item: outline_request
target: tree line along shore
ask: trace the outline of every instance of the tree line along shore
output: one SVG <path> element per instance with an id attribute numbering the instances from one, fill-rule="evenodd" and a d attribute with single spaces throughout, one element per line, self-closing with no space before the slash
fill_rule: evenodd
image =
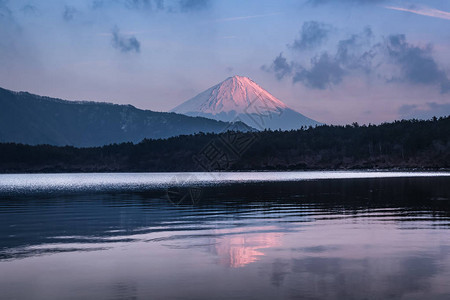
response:
<path id="1" fill-rule="evenodd" d="M 393 169 L 450 170 L 450 116 L 428 120 L 404 120 L 378 125 L 361 125 L 355 124 L 343 126 L 324 125 L 288 131 L 275 131 L 243 132 L 229 131 L 221 133 L 200 133 L 192 135 L 183 135 L 166 139 L 146 139 L 137 144 L 129 143 L 113 144 L 100 147 L 78 148 L 70 146 L 30 145 L 7 143 L 0 143 L 0 173 L 74 172 L 153 172 L 198 171 L 285 170 L 339 170 L 362 169 Z"/>

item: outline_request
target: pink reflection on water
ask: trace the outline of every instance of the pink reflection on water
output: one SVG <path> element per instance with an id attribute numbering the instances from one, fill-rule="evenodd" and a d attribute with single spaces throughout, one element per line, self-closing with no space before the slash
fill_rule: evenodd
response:
<path id="1" fill-rule="evenodd" d="M 277 229 L 274 227 L 254 227 L 250 228 L 240 228 L 237 230 L 217 230 L 216 233 L 224 234 L 225 233 L 230 234 L 217 239 L 213 250 L 219 257 L 219 264 L 229 267 L 236 268 L 242 267 L 259 260 L 259 259 L 266 254 L 260 250 L 280 246 L 281 242 L 282 233 L 278 232 L 267 232 L 267 231 Z"/>

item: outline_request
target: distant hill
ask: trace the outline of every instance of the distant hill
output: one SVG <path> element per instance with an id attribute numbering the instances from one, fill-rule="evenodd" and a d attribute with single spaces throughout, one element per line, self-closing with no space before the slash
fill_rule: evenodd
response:
<path id="1" fill-rule="evenodd" d="M 217 133 L 229 128 L 238 129 L 243 131 L 252 130 L 248 126 L 239 122 L 235 124 L 198 117 L 191 117 L 174 113 L 157 112 L 138 109 L 133 106 L 94 102 L 68 101 L 35 95 L 25 92 L 15 92 L 0 88 L 0 142 L 13 142 L 33 145 L 46 144 L 61 146 L 70 145 L 79 147 L 100 146 L 115 143 L 130 142 L 137 143 L 146 138 L 158 139 L 171 137 L 184 134 L 191 134 L 201 132 L 212 132 Z"/>
<path id="2" fill-rule="evenodd" d="M 199 94 L 176 107 L 171 111 L 191 116 L 199 116 L 227 122 L 235 120 L 239 120 L 254 128 L 261 130 L 267 129 L 278 130 L 294 130 L 299 129 L 303 126 L 312 126 L 321 125 L 321 123 L 309 118 L 290 108 L 284 103 L 272 95 L 249 78 L 241 76 L 233 76 Z"/>

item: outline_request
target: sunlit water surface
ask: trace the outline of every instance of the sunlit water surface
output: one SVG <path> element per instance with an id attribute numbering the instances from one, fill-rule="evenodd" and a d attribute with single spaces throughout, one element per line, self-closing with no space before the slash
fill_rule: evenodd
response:
<path id="1" fill-rule="evenodd" d="M 450 299 L 450 177 L 444 173 L 345 172 L 248 172 L 250 173 L 65 174 L 0 175 L 0 299 L 274 299 L 278 298 L 335 299 Z"/>

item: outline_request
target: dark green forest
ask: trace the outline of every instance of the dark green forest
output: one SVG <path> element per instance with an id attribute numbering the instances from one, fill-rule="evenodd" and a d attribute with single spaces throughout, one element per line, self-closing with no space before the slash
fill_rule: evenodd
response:
<path id="1" fill-rule="evenodd" d="M 5 173 L 34 172 L 129 172 L 243 170 L 312 170 L 329 169 L 336 170 L 359 169 L 416 169 L 445 170 L 450 169 L 450 117 L 428 120 L 405 120 L 377 125 L 361 125 L 355 124 L 344 126 L 323 125 L 319 127 L 288 131 L 241 132 L 229 131 L 217 134 L 206 134 L 184 135 L 166 139 L 144 140 L 137 144 L 130 143 L 114 144 L 101 147 L 82 148 L 41 145 L 34 146 L 11 143 L 0 144 L 0 172 Z"/>

